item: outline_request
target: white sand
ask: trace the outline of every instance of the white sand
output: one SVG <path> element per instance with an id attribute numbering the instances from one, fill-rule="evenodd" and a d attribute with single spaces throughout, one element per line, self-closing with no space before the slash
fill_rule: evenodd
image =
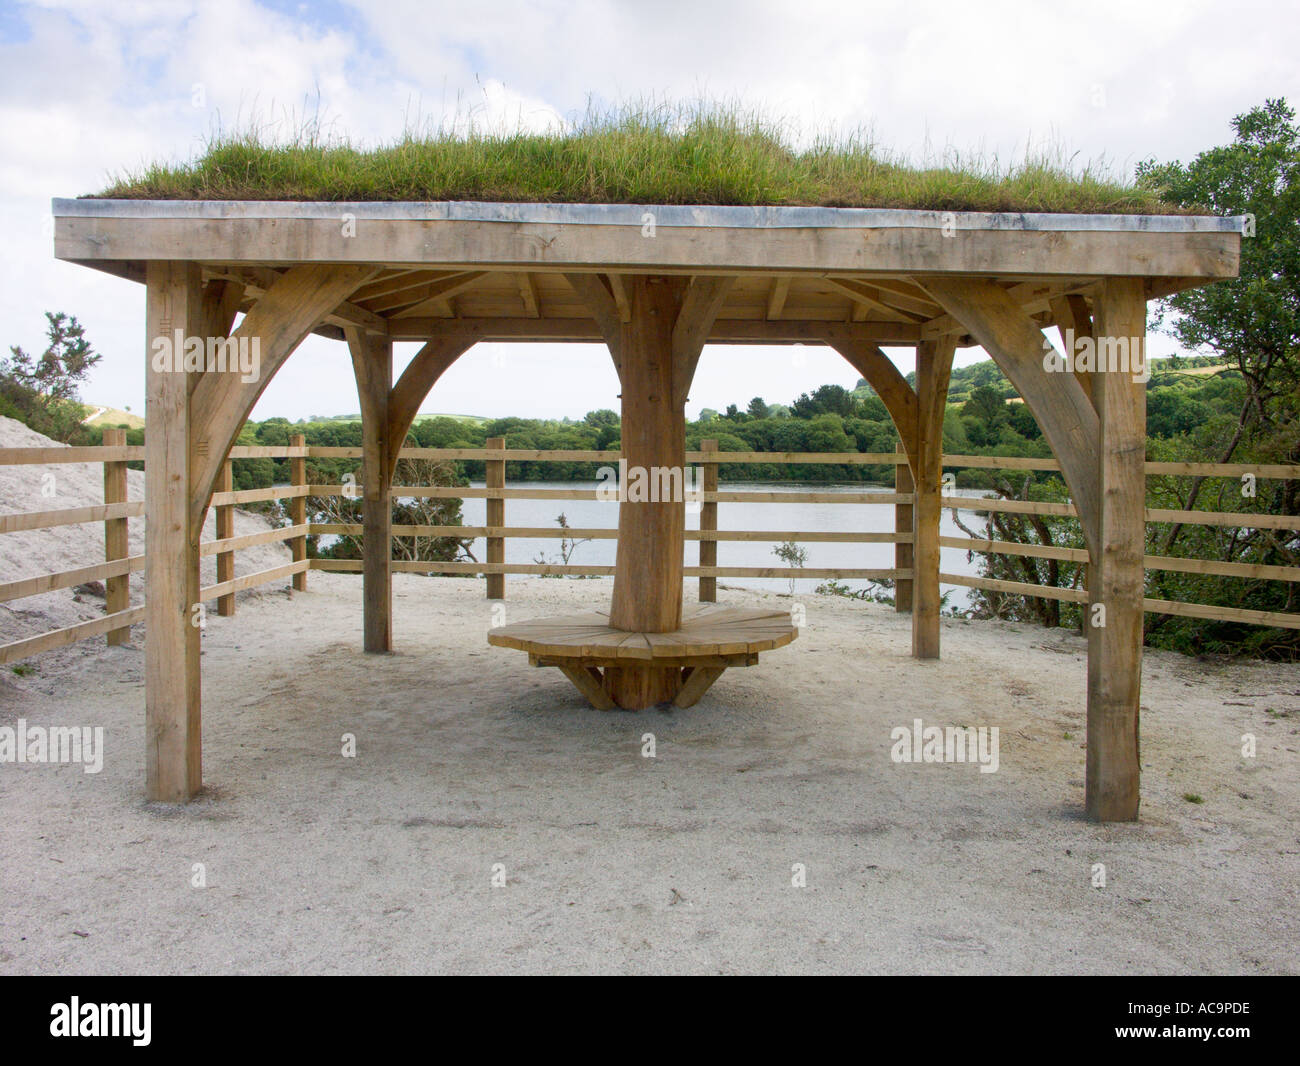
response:
<path id="1" fill-rule="evenodd" d="M 0 680 L 0 723 L 106 725 L 108 758 L 97 776 L 73 766 L 0 765 L 0 972 L 562 972 L 1298 972 L 1300 935 L 1300 668 L 1147 653 L 1144 690 L 1142 823 L 1101 827 L 1082 820 L 1084 643 L 1077 635 L 1025 626 L 944 621 L 941 662 L 910 660 L 907 619 L 880 607 L 813 596 L 801 639 L 745 670 L 730 670 L 694 709 L 597 713 L 554 670 L 529 668 L 525 655 L 485 645 L 491 615 L 481 581 L 395 577 L 396 655 L 370 658 L 360 652 L 360 581 L 314 572 L 308 593 L 246 600 L 235 619 L 211 618 L 204 637 L 205 797 L 184 810 L 144 804 L 142 652 L 91 641 L 34 659 L 36 674 Z M 894 765 L 888 732 L 917 716 L 937 725 L 998 725 L 1002 767 L 982 775 L 971 765 Z M 606 604 L 608 581 L 510 579 L 507 620 Z M 724 603 L 780 605 L 776 595 L 724 590 Z M 1241 758 L 1240 736 L 1258 735 L 1257 758 Z M 354 732 L 359 756 L 341 758 L 340 737 Z M 1106 888 L 1090 887 L 1092 864 L 1106 864 Z M 806 864 L 807 888 L 791 887 L 792 864 Z M 657 759 L 641 758 L 644 733 L 656 735 Z M 207 888 L 191 887 L 193 863 L 205 864 Z M 505 866 L 506 887 L 490 885 L 496 863 Z"/>

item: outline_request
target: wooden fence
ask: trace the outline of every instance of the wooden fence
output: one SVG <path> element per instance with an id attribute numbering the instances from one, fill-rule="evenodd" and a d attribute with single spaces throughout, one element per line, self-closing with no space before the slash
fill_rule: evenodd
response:
<path id="1" fill-rule="evenodd" d="M 898 453 L 834 453 L 718 452 L 714 441 L 703 441 L 701 451 L 687 453 L 687 462 L 700 467 L 700 529 L 685 531 L 686 541 L 699 541 L 699 565 L 685 567 L 685 576 L 699 579 L 699 600 L 714 602 L 718 577 L 894 580 L 897 609 L 911 609 L 913 483 Z M 307 496 L 360 495 L 360 487 L 307 484 L 306 459 L 360 459 L 361 448 L 310 447 L 297 435 L 289 447 L 235 447 L 214 493 L 216 539 L 201 544 L 201 556 L 216 556 L 217 582 L 200 590 L 203 602 L 216 601 L 219 615 L 233 615 L 237 591 L 291 578 L 294 590 L 306 590 L 308 570 L 361 571 L 361 560 L 307 559 L 306 537 L 314 534 L 362 535 L 362 524 L 307 522 Z M 124 445 L 124 430 L 107 430 L 103 447 L 0 448 L 0 465 L 104 464 L 103 505 L 0 515 L 0 534 L 99 521 L 105 525 L 104 562 L 0 584 L 0 603 L 102 580 L 106 588 L 105 616 L 0 646 L 0 665 L 81 640 L 104 635 L 110 645 L 124 643 L 145 609 L 129 606 L 129 575 L 144 568 L 144 555 L 128 555 L 127 521 L 144 516 L 144 501 L 127 499 L 127 463 L 144 460 L 144 447 Z M 393 561 L 393 571 L 485 576 L 491 597 L 504 597 L 504 575 L 612 576 L 613 565 L 505 563 L 506 539 L 559 539 L 560 528 L 505 526 L 506 503 L 513 499 L 572 501 L 600 499 L 596 489 L 505 487 L 506 463 L 548 461 L 618 464 L 619 452 L 509 449 L 497 438 L 483 449 L 403 448 L 401 458 L 433 460 L 475 460 L 485 462 L 485 487 L 393 486 L 393 497 L 485 498 L 487 524 L 480 526 L 393 525 L 392 536 L 482 538 L 488 543 L 485 562 Z M 885 465 L 895 468 L 894 492 L 791 492 L 719 490 L 718 465 L 723 464 Z M 892 532 L 718 529 L 718 503 L 888 505 L 895 508 Z M 717 544 L 738 541 L 778 543 L 791 540 L 803 543 L 893 543 L 894 566 L 886 568 L 740 567 L 717 564 Z M 1147 555 L 1145 568 L 1263 580 L 1300 581 L 1300 568 Z M 1300 630 L 1300 614 L 1146 599 L 1145 611 Z M 1300 531 L 1300 516 L 1148 509 L 1146 521 Z M 943 535 L 939 545 L 989 554 L 1052 559 L 1087 564 L 1087 553 L 1082 549 Z M 1300 466 L 1147 462 L 1146 474 L 1300 479 Z M 1087 590 L 940 572 L 940 583 L 1071 602 L 1087 602 Z M 944 495 L 943 506 L 968 511 L 1075 517 L 1071 504 Z M 291 459 L 291 483 L 268 488 L 232 491 L 232 459 Z M 238 506 L 275 500 L 288 501 L 289 526 L 237 537 L 233 535 L 233 510 Z M 1055 459 L 944 455 L 945 468 L 1057 471 Z M 288 541 L 293 561 L 236 577 L 235 556 L 241 548 Z M 617 539 L 616 528 L 569 528 L 564 534 L 575 539 Z"/>

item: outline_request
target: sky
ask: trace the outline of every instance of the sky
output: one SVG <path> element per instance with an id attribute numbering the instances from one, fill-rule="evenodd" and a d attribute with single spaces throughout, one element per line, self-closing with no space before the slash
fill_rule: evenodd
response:
<path id="1" fill-rule="evenodd" d="M 6 248 L 0 297 L 0 343 L 42 351 L 46 310 L 75 314 L 103 359 L 82 389 L 83 400 L 144 413 L 144 287 L 53 258 L 50 199 L 97 192 L 115 176 L 154 161 L 191 159 L 214 130 L 258 122 L 289 129 L 307 114 L 359 142 L 382 143 L 413 123 L 473 118 L 480 125 L 543 127 L 573 119 L 589 106 L 652 98 L 731 100 L 786 119 L 804 134 L 868 129 L 876 143 L 918 161 L 958 150 L 1014 160 L 1034 146 L 1057 145 L 1069 155 L 1128 176 L 1141 159 L 1186 160 L 1231 138 L 1230 118 L 1274 96 L 1300 102 L 1300 13 L 1294 0 L 1096 0 L 1086 5 L 998 0 L 743 0 L 525 0 L 475 4 L 390 0 L 295 3 L 284 0 L 49 0 L 31 3 L 0 0 L 0 222 Z M 579 418 L 589 410 L 617 406 L 617 381 L 606 351 L 594 345 L 478 345 L 442 377 L 423 410 L 500 417 Z M 691 391 L 687 417 L 759 396 L 782 404 L 826 382 L 853 387 L 858 375 L 837 355 L 819 347 L 761 348 L 706 348 Z M 312 336 L 271 381 L 253 416 L 298 419 L 359 409 L 346 346 Z M 1177 351 L 1167 337 L 1152 336 L 1151 356 Z M 394 353 L 397 373 L 418 347 L 400 344 Z M 958 352 L 958 366 L 986 358 L 978 348 Z M 890 351 L 905 373 L 913 367 L 910 351 Z"/>

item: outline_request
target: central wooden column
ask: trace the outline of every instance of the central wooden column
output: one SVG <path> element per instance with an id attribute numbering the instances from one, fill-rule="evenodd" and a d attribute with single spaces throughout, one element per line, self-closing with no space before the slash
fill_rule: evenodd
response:
<path id="1" fill-rule="evenodd" d="M 681 310 L 684 286 L 680 278 L 638 277 L 628 280 L 630 313 L 621 330 L 622 450 L 626 472 L 619 507 L 619 532 L 610 620 L 612 627 L 639 632 L 670 632 L 681 625 L 684 536 L 685 419 L 684 410 L 686 383 L 675 379 L 672 335 Z M 604 688 L 619 707 L 641 709 L 674 699 L 682 684 L 680 668 L 620 667 L 605 670 Z"/>

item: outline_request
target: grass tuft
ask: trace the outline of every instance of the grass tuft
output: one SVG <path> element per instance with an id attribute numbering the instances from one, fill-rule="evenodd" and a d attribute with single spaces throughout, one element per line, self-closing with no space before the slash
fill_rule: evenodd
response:
<path id="1" fill-rule="evenodd" d="M 406 133 L 394 143 L 364 148 L 310 120 L 281 131 L 252 121 L 244 129 L 213 134 L 197 159 L 182 163 L 156 163 L 116 177 L 100 197 L 127 199 L 337 201 L 445 201 L 746 205 L 809 205 L 996 212 L 1169 213 L 1173 208 L 1093 163 L 1080 167 L 1061 151 L 1040 151 L 1008 165 L 990 157 L 949 154 L 945 162 L 914 165 L 878 150 L 866 131 L 819 135 L 802 144 L 791 127 L 733 105 L 701 103 L 694 105 L 632 105 L 597 111 L 547 132 L 489 129 L 470 120 Z"/>

